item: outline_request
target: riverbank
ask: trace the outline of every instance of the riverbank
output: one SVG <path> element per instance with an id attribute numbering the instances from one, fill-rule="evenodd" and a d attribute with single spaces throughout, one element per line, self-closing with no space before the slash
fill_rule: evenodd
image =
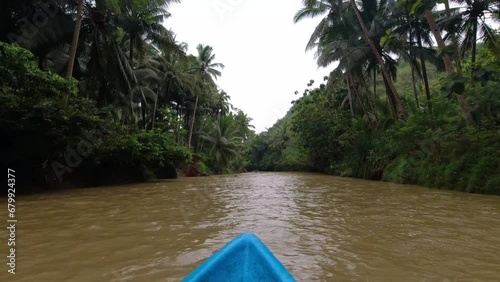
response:
<path id="1" fill-rule="evenodd" d="M 33 171 L 28 171 L 15 165 L 10 167 L 15 168 L 17 193 L 21 195 L 38 194 L 67 189 L 73 189 L 109 186 L 110 187 L 122 185 L 154 183 L 154 182 L 168 179 L 191 178 L 212 176 L 216 174 L 202 161 L 201 155 L 193 155 L 191 159 L 188 163 L 184 163 L 177 168 L 172 164 L 168 164 L 154 170 L 138 164 L 131 166 L 110 166 L 101 164 L 90 166 L 85 161 L 79 166 L 72 169 L 60 175 L 60 181 L 56 178 L 56 173 L 47 168 L 43 171 L 37 173 L 43 178 L 37 178 L 33 179 Z M 248 172 L 244 169 L 238 172 L 226 171 L 224 175 L 244 173 Z"/>
<path id="2" fill-rule="evenodd" d="M 333 158 L 324 153 L 327 149 L 314 156 L 312 152 L 305 153 L 298 158 L 292 159 L 287 155 L 265 155 L 261 162 L 255 165 L 255 169 L 266 171 L 314 171 L 332 175 L 405 184 L 413 184 L 432 188 L 453 190 L 471 193 L 500 195 L 500 131 L 487 131 L 466 129 L 462 132 L 443 134 L 436 138 L 423 140 L 409 140 L 412 138 L 396 135 L 370 138 L 365 146 L 339 152 Z M 292 144 L 285 150 L 290 151 L 308 150 Z"/>

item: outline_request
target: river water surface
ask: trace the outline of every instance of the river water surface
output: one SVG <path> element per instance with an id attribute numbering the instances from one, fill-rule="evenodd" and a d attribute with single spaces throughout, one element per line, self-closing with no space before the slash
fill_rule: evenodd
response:
<path id="1" fill-rule="evenodd" d="M 299 281 L 500 281 L 500 197 L 434 190 L 413 186 L 349 179 L 316 174 L 284 173 L 249 173 L 239 175 L 189 178 L 123 186 L 69 190 L 17 198 L 17 264 L 15 277 L 8 274 L 6 264 L 0 275 L 0 281 L 52 282 L 65 281 L 178 281 L 234 237 L 243 232 L 255 232 Z M 7 252 L 5 231 L 0 234 L 3 261 Z M 5 211 L 1 211 L 2 218 L 6 218 Z"/>

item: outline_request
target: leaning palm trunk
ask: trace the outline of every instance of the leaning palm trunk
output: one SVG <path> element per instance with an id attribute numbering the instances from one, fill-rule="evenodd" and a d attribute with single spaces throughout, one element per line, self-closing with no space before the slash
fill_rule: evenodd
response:
<path id="1" fill-rule="evenodd" d="M 368 125 L 369 125 L 369 129 L 373 131 L 374 129 L 372 118 L 369 115 L 369 111 L 368 113 L 367 107 L 365 107 L 363 100 L 358 88 L 353 86 L 353 91 L 355 98 L 357 98 L 359 104 L 363 113 L 363 117 L 367 117 Z M 367 99 L 368 104 L 370 103 L 369 98 L 368 96 Z M 353 81 L 352 77 L 350 77 L 350 81 L 352 82 Z"/>
<path id="2" fill-rule="evenodd" d="M 144 105 L 141 105 L 141 113 L 142 117 L 143 129 L 146 129 L 147 125 L 146 117 L 146 113 L 145 102 Z"/>
<path id="3" fill-rule="evenodd" d="M 396 106 L 401 113 L 401 114 L 405 119 L 408 115 L 408 112 L 407 112 L 395 87 L 390 76 L 389 72 L 386 67 L 383 61 L 382 57 L 369 35 L 368 29 L 367 28 L 356 5 L 355 0 L 350 0 L 351 6 L 355 13 L 364 35 L 371 49 L 377 60 L 383 75 L 386 81 L 387 86 L 388 86 L 391 93 L 390 97 L 389 97 Z M 399 113 L 395 113 L 396 117 Z"/>
<path id="4" fill-rule="evenodd" d="M 132 35 L 130 35 L 129 46 L 129 56 L 130 64 L 134 63 L 133 62 L 133 55 L 134 41 Z"/>
<path id="5" fill-rule="evenodd" d="M 389 108 L 390 112 L 392 113 L 394 118 L 397 119 L 398 117 L 398 108 L 395 102 L 395 100 L 393 94 L 392 92 L 391 94 L 389 83 L 385 77 L 383 77 L 386 92 L 387 100 L 386 98 L 386 103 Z"/>
<path id="6" fill-rule="evenodd" d="M 415 71 L 413 66 L 412 65 L 410 66 L 411 70 L 412 84 L 413 92 L 416 104 L 419 109 L 420 106 L 419 102 L 418 93 L 416 88 L 415 75 Z"/>
<path id="7" fill-rule="evenodd" d="M 354 116 L 353 103 L 353 101 L 351 91 L 351 82 L 348 75 L 347 74 L 345 78 L 346 82 L 348 95 L 348 100 L 350 108 L 351 114 L 353 116 Z"/>
<path id="8" fill-rule="evenodd" d="M 411 71 L 412 83 L 413 92 L 416 104 L 419 109 L 420 107 L 419 100 L 417 90 L 416 88 L 415 73 L 414 65 L 411 60 L 414 58 L 413 53 L 411 48 L 410 51 L 410 67 Z M 409 42 L 411 42 L 412 38 L 412 33 L 410 29 L 409 36 Z"/>
<path id="9" fill-rule="evenodd" d="M 458 41 L 456 36 L 455 33 L 452 33 L 451 35 L 451 39 L 454 49 L 454 58 L 457 72 L 461 75 L 462 74 L 461 57 L 460 57 Z M 450 8 L 448 0 L 445 0 L 444 2 L 446 14 L 446 15 L 449 19 L 451 16 Z"/>
<path id="10" fill-rule="evenodd" d="M 473 65 L 476 61 L 477 45 L 476 39 L 477 41 L 477 29 L 478 25 L 477 18 L 478 17 L 473 18 L 473 33 L 472 48 L 471 61 Z"/>
<path id="11" fill-rule="evenodd" d="M 195 119 L 196 115 L 198 101 L 199 95 L 197 95 L 196 98 L 194 107 L 193 114 L 191 122 L 189 135 L 188 140 L 188 148 L 191 148 L 191 144 L 192 136 L 194 128 Z"/>
<path id="12" fill-rule="evenodd" d="M 435 21 L 434 16 L 430 10 L 426 10 L 425 15 L 426 19 L 431 29 L 431 31 L 437 43 L 439 49 L 442 51 L 446 48 L 445 43 L 437 27 L 437 25 Z M 445 68 L 448 73 L 453 72 L 453 69 L 451 61 L 448 55 L 445 54 L 443 57 Z"/>
<path id="13" fill-rule="evenodd" d="M 182 134 L 181 132 L 182 128 L 181 124 L 185 124 L 183 122 L 183 107 L 180 107 L 179 115 L 177 117 L 178 125 L 176 126 L 177 134 L 177 144 L 180 145 L 182 140 Z"/>
<path id="14" fill-rule="evenodd" d="M 421 37 L 420 30 L 416 30 L 417 36 L 417 43 L 419 47 L 420 51 L 420 57 L 422 70 L 422 74 L 424 82 L 427 106 L 429 115 L 432 115 L 432 105 L 431 101 L 429 84 L 428 79 L 426 65 L 424 55 L 422 51 L 423 46 L 422 45 L 422 41 Z"/>
<path id="15" fill-rule="evenodd" d="M 153 106 L 152 122 L 151 129 L 153 130 L 155 126 L 156 113 L 157 109 L 157 104 L 159 93 L 160 91 L 161 93 L 161 89 L 160 87 L 157 91 L 156 96 L 155 94 L 154 108 Z"/>
<path id="16" fill-rule="evenodd" d="M 70 53 L 67 70 L 66 77 L 69 80 L 72 76 L 76 54 L 78 43 L 81 25 L 82 20 L 83 6 L 83 0 L 78 0 L 77 11 L 77 16 L 73 35 L 72 44 L 70 49 Z M 66 94 L 64 102 L 66 105 L 68 98 L 68 94 Z"/>
<path id="17" fill-rule="evenodd" d="M 475 125 L 474 119 L 473 119 L 470 108 L 467 102 L 467 93 L 464 93 L 460 95 L 456 95 L 458 103 L 463 114 L 467 125 L 468 126 L 474 127 Z M 456 36 L 453 33 L 451 37 L 452 38 L 452 42 L 455 48 L 454 53 L 456 63 L 457 71 L 460 75 L 462 74 L 461 61 L 458 49 L 458 45 Z M 474 39 L 472 43 L 473 45 L 472 56 L 471 60 L 473 63 L 475 62 L 476 44 L 475 40 L 477 29 L 477 21 L 475 21 L 476 24 L 473 26 L 474 30 Z M 445 0 L 445 7 L 446 13 L 448 17 L 451 15 L 450 11 L 449 2 Z M 453 73 L 453 69 L 446 68 L 448 74 Z"/>

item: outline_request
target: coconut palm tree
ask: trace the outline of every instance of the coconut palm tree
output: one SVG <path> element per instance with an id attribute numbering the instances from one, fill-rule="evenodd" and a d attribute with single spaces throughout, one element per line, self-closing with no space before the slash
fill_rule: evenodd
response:
<path id="1" fill-rule="evenodd" d="M 477 41 L 483 41 L 486 43 L 496 44 L 496 32 L 493 27 L 492 24 L 499 21 L 497 16 L 500 11 L 500 1 L 496 0 L 453 0 L 452 2 L 459 4 L 460 8 L 454 10 L 451 14 L 451 16 L 445 18 L 440 21 L 444 29 L 448 31 L 446 38 L 450 37 L 452 34 L 462 39 L 460 48 L 462 56 L 469 50 L 471 51 L 471 62 L 475 64 L 477 49 Z"/>
<path id="2" fill-rule="evenodd" d="M 78 0 L 78 3 L 76 17 L 76 22 L 75 24 L 73 37 L 71 45 L 68 66 L 66 76 L 67 79 L 70 79 L 72 76 L 73 68 L 77 50 L 79 37 L 83 14 L 83 0 Z M 66 94 L 65 102 L 66 104 L 67 99 L 67 95 Z"/>
<path id="3" fill-rule="evenodd" d="M 217 115 L 217 116 L 229 114 L 230 109 L 233 109 L 233 106 L 229 103 L 230 97 L 224 90 L 221 89 L 217 91 L 218 92 L 214 95 L 213 106 L 213 110 Z"/>
<path id="4" fill-rule="evenodd" d="M 404 0 L 400 1 L 400 5 L 404 5 L 407 9 L 411 10 L 410 14 L 414 16 L 424 15 L 427 22 L 438 46 L 441 51 L 444 51 L 446 47 L 445 42 L 437 25 L 435 17 L 432 11 L 436 5 L 438 1 L 434 0 Z M 453 67 L 450 59 L 447 53 L 443 53 L 443 59 L 446 71 L 449 73 L 453 73 Z"/>
<path id="5" fill-rule="evenodd" d="M 363 32 L 364 36 L 376 58 L 384 78 L 384 80 L 389 89 L 390 93 L 390 97 L 396 109 L 401 112 L 402 117 L 407 117 L 408 113 L 402 103 L 401 99 L 398 94 L 391 77 L 390 74 L 378 49 L 370 35 L 370 33 L 366 26 L 360 11 L 357 6 L 354 0 L 350 0 L 350 5 L 356 16 Z M 364 0 L 362 1 L 365 13 L 374 13 L 371 9 L 366 8 L 375 1 Z"/>
<path id="6" fill-rule="evenodd" d="M 296 13 L 293 21 L 297 22 L 308 17 L 324 16 L 322 20 L 315 29 L 307 45 L 306 49 L 318 48 L 316 54 L 318 61 L 318 65 L 325 67 L 334 62 L 339 62 L 338 66 L 330 75 L 328 86 L 332 86 L 335 82 L 344 80 L 344 73 L 349 73 L 350 76 L 362 77 L 377 68 L 382 71 L 391 107 L 394 115 L 407 115 L 406 111 L 392 82 L 396 72 L 396 62 L 388 53 L 384 53 L 379 44 L 374 44 L 374 41 L 378 42 L 387 28 L 384 13 L 387 13 L 389 5 L 386 1 L 361 1 L 362 11 L 355 5 L 355 10 L 350 2 L 342 1 L 319 1 L 309 0 L 304 2 L 304 7 Z M 366 23 L 370 24 L 370 32 L 366 28 Z"/>
<path id="7" fill-rule="evenodd" d="M 427 62 L 431 62 L 440 70 L 451 67 L 451 62 L 447 56 L 444 60 L 438 57 L 436 52 L 432 47 L 433 43 L 430 35 L 432 28 L 427 21 L 423 19 L 424 8 L 420 9 L 422 12 L 418 14 L 415 4 L 420 2 L 403 0 L 398 3 L 398 8 L 394 11 L 393 16 L 397 19 L 391 32 L 391 36 L 395 33 L 395 40 L 384 40 L 384 43 L 390 42 L 392 44 L 396 43 L 396 48 L 392 48 L 393 51 L 409 62 L 412 69 L 412 79 L 415 79 L 414 75 L 415 71 L 423 79 L 428 113 L 432 115 L 432 107 L 429 83 L 427 72 Z M 415 85 L 414 90 L 415 100 L 418 102 Z M 402 41 L 397 37 L 408 39 L 401 45 Z M 420 62 L 417 65 L 417 57 Z"/>
<path id="8" fill-rule="evenodd" d="M 223 69 L 225 66 L 221 63 L 215 63 L 215 54 L 213 54 L 213 48 L 207 45 L 199 44 L 197 47 L 197 55 L 195 65 L 189 70 L 194 74 L 201 78 L 202 88 L 209 90 L 215 87 L 215 79 L 221 75 L 221 72 L 217 69 Z M 188 140 L 188 148 L 191 148 L 191 143 L 194 127 L 196 116 L 197 106 L 198 108 L 199 95 L 196 95 L 193 112 L 193 114 L 191 117 L 191 121 Z"/>
<path id="9" fill-rule="evenodd" d="M 168 31 L 161 23 L 171 15 L 167 10 L 170 4 L 181 2 L 178 0 L 151 0 L 144 2 L 145 1 L 127 0 L 119 0 L 120 12 L 115 19 L 116 24 L 124 30 L 128 34 L 129 52 L 129 58 L 131 62 L 133 62 L 134 56 L 134 49 L 138 50 L 140 55 L 142 54 L 141 50 L 147 41 L 152 41 L 157 44 L 161 44 L 163 38 L 168 37 Z"/>
<path id="10" fill-rule="evenodd" d="M 214 162 L 217 173 L 222 173 L 222 169 L 227 166 L 230 160 L 238 156 L 242 142 L 242 138 L 238 135 L 238 130 L 234 127 L 232 113 L 228 116 L 221 116 L 211 123 L 210 129 L 206 132 L 201 132 L 199 133 L 201 140 L 209 145 L 209 153 Z"/>
<path id="11" fill-rule="evenodd" d="M 381 43 L 391 52 L 398 54 L 401 58 L 409 62 L 412 74 L 412 82 L 415 100 L 419 107 L 418 95 L 416 90 L 415 81 L 417 75 L 422 81 L 423 79 L 428 109 L 430 114 L 432 109 L 430 101 L 430 91 L 427 73 L 427 68 L 426 63 L 428 62 L 434 65 L 440 71 L 445 69 L 445 62 L 439 57 L 437 51 L 432 47 L 433 42 L 430 36 L 430 26 L 418 13 L 413 12 L 413 4 L 408 1 L 399 1 L 398 8 L 393 10 L 392 17 L 394 20 L 393 27 L 387 36 L 384 37 Z"/>

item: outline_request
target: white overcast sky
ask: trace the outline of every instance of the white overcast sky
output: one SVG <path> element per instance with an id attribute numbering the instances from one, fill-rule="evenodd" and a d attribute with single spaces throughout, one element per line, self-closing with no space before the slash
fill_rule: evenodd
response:
<path id="1" fill-rule="evenodd" d="M 297 90 L 301 95 L 310 79 L 314 79 L 317 85 L 323 82 L 323 77 L 329 73 L 328 69 L 318 69 L 314 57 L 314 52 L 305 53 L 305 47 L 312 32 L 320 19 L 308 19 L 294 25 L 293 16 L 300 7 L 302 0 L 184 0 L 179 4 L 174 4 L 168 9 L 173 16 L 165 21 L 165 26 L 172 29 L 177 35 L 177 40 L 189 44 L 189 53 L 195 54 L 197 45 L 201 43 L 213 46 L 217 62 L 223 63 L 226 67 L 216 83 L 230 95 L 232 104 L 246 113 L 253 119 L 253 124 L 257 132 L 263 131 L 285 115 L 291 105 L 291 101 L 297 98 L 293 93 Z"/>

